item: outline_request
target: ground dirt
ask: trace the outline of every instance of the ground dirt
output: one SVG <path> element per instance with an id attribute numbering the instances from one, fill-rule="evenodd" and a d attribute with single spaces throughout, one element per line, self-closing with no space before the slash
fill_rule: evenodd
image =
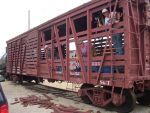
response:
<path id="1" fill-rule="evenodd" d="M 38 92 L 37 92 L 27 88 L 27 87 L 14 83 L 10 81 L 6 81 L 6 82 L 1 83 L 6 96 L 8 100 L 9 106 L 9 113 L 50 113 L 54 111 L 50 109 L 38 108 L 38 106 L 37 105 L 33 106 L 23 107 L 20 103 L 13 105 L 10 104 L 13 103 L 15 98 L 25 97 L 29 95 L 33 95 L 40 96 L 43 94 Z M 96 113 L 98 111 L 100 111 L 102 113 L 118 113 L 114 111 L 110 111 L 102 108 L 96 107 L 81 103 L 67 99 L 59 97 L 56 97 L 56 96 L 49 93 L 48 95 L 54 99 L 53 102 L 56 104 L 62 104 L 66 106 L 70 106 L 70 105 L 80 109 L 83 111 L 92 110 Z M 131 113 L 150 113 L 150 107 L 148 107 L 136 105 L 136 106 L 133 112 Z M 71 89 L 71 90 L 76 86 L 72 86 L 70 83 L 66 88 L 67 83 L 62 83 L 60 84 L 56 83 L 52 84 L 48 84 L 48 82 L 43 83 L 46 85 L 56 86 L 54 87 L 60 87 L 64 89 Z"/>

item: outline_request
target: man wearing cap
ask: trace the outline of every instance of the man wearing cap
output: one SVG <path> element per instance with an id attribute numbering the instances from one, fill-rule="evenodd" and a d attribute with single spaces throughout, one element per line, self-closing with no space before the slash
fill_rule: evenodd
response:
<path id="1" fill-rule="evenodd" d="M 108 10 L 109 9 L 104 9 L 103 8 L 102 13 L 104 16 L 105 17 L 103 25 L 104 24 L 105 25 L 109 25 L 110 23 L 110 14 Z"/>

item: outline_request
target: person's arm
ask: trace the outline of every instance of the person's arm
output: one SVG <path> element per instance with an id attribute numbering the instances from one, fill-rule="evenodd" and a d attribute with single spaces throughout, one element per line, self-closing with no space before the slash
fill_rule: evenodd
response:
<path id="1" fill-rule="evenodd" d="M 101 27 L 102 25 L 99 18 L 98 19 L 98 27 Z"/>
<path id="2" fill-rule="evenodd" d="M 117 20 L 121 21 L 122 16 L 123 18 L 123 13 L 119 12 L 118 12 L 116 16 Z"/>
<path id="3" fill-rule="evenodd" d="M 91 53 L 92 57 L 95 57 L 97 55 L 95 47 L 92 45 L 91 47 L 91 51 L 92 55 Z"/>

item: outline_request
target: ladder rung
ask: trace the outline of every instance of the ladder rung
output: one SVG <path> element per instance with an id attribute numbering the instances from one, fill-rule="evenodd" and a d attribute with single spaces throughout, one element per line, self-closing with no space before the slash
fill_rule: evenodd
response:
<path id="1" fill-rule="evenodd" d="M 140 65 L 142 64 L 130 64 L 134 66 Z"/>

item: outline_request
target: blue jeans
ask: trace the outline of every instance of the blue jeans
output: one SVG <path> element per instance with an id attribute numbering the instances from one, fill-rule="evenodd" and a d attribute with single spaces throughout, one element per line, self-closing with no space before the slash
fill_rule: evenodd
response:
<path id="1" fill-rule="evenodd" d="M 109 66 L 105 66 L 101 68 L 101 73 L 111 73 L 111 67 Z M 92 66 L 92 72 L 98 72 L 100 67 L 98 66 Z"/>
<path id="2" fill-rule="evenodd" d="M 116 34 L 115 33 L 112 37 L 112 41 L 114 45 L 113 47 L 114 47 L 116 52 L 115 55 L 123 55 L 124 53 L 122 43 L 122 34 L 120 33 Z"/>
<path id="3" fill-rule="evenodd" d="M 104 66 L 102 67 L 100 72 L 103 73 L 111 73 L 111 68 L 112 70 L 112 73 L 118 73 L 116 72 L 123 73 L 124 73 L 124 66 L 120 65 L 121 66 L 113 66 L 112 69 L 111 66 Z M 92 72 L 98 72 L 100 67 L 98 66 L 92 66 Z"/>

